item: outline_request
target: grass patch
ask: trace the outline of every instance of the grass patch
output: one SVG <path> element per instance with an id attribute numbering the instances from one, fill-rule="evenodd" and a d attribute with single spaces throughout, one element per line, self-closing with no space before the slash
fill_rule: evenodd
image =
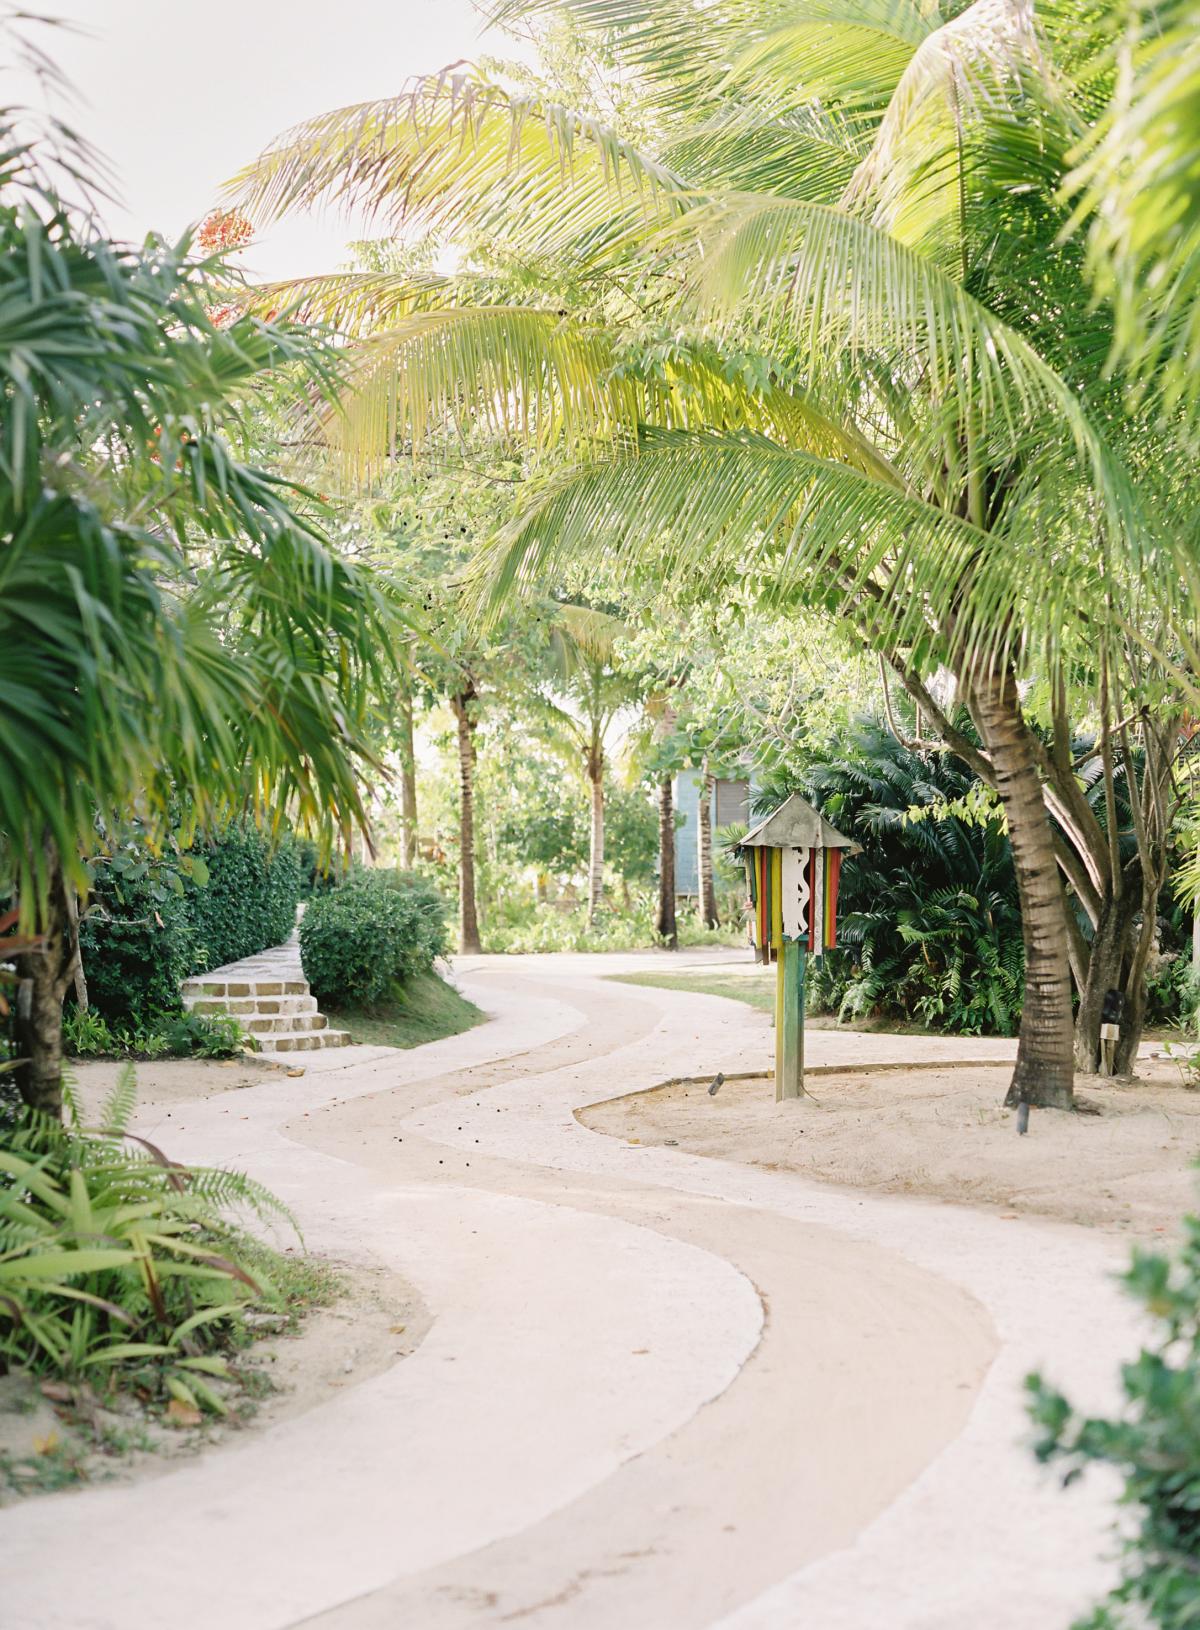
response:
<path id="1" fill-rule="evenodd" d="M 355 1043 L 406 1049 L 463 1032 L 482 1022 L 486 1015 L 437 974 L 430 972 L 416 975 L 402 986 L 397 986 L 384 1001 L 368 1009 L 349 1008 L 327 1009 L 330 1025 L 347 1030 Z"/>
<path id="2" fill-rule="evenodd" d="M 774 968 L 750 974 L 735 974 L 716 971 L 643 972 L 605 976 L 616 982 L 723 997 L 740 1001 L 758 1010 L 773 1014 L 775 1005 L 776 974 Z M 926 1026 L 867 1015 L 861 1016 L 843 1026 L 832 1013 L 806 1014 L 806 1025 L 813 1029 L 850 1029 L 863 1032 L 926 1036 L 948 1034 Z"/>
<path id="3" fill-rule="evenodd" d="M 269 1284 L 271 1294 L 261 1305 L 249 1308 L 251 1324 L 242 1316 L 237 1346 L 248 1345 L 264 1334 L 294 1334 L 299 1328 L 301 1319 L 312 1310 L 330 1306 L 344 1294 L 346 1287 L 343 1277 L 327 1262 L 290 1248 L 280 1252 L 252 1236 L 244 1235 L 238 1242 L 238 1262 L 253 1276 Z M 253 1320 L 265 1316 L 273 1320 L 274 1328 L 255 1327 Z"/>
<path id="4" fill-rule="evenodd" d="M 736 974 L 697 970 L 677 973 L 642 972 L 607 976 L 616 982 L 730 998 L 741 1001 L 759 1010 L 773 1013 L 776 979 L 774 971 L 750 974 Z"/>

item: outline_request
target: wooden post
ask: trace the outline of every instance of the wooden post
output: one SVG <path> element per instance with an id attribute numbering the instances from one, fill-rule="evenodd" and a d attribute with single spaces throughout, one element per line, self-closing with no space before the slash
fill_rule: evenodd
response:
<path id="1" fill-rule="evenodd" d="M 1110 1078 L 1113 1074 L 1116 1050 L 1120 1037 L 1120 1025 L 1115 1023 L 1102 1023 L 1100 1027 L 1100 1075 Z"/>
<path id="2" fill-rule="evenodd" d="M 785 941 L 778 954 L 777 972 L 776 1019 L 776 1101 L 801 1097 L 804 1093 L 804 995 L 806 950 L 799 942 Z"/>

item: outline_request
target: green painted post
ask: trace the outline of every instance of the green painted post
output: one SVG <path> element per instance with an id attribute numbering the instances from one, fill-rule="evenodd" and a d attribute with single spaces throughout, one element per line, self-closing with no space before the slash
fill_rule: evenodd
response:
<path id="1" fill-rule="evenodd" d="M 777 982 L 776 1101 L 804 1096 L 804 995 L 806 950 L 800 943 L 785 942 L 779 953 L 780 964 Z"/>

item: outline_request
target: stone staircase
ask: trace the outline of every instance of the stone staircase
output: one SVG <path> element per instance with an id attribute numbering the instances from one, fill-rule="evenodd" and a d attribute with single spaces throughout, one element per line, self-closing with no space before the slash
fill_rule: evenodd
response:
<path id="1" fill-rule="evenodd" d="M 225 1013 L 235 1017 L 265 1055 L 344 1046 L 351 1040 L 347 1032 L 330 1028 L 307 984 L 301 967 L 298 941 L 294 935 L 286 944 L 224 966 L 185 981 L 180 992 L 185 1006 L 199 1014 Z"/>

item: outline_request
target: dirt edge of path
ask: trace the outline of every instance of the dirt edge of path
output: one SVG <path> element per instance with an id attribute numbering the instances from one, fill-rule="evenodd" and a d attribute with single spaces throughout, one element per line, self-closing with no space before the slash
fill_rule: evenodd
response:
<path id="1" fill-rule="evenodd" d="M 233 1417 L 207 1417 L 199 1427 L 176 1428 L 127 1393 L 111 1408 L 101 1405 L 84 1414 L 44 1397 L 39 1380 L 21 1371 L 0 1376 L 0 1508 L 45 1495 L 97 1487 L 148 1482 L 175 1470 L 182 1462 L 245 1440 L 246 1434 L 269 1430 L 326 1402 L 342 1389 L 363 1383 L 414 1353 L 432 1326 L 431 1316 L 415 1287 L 397 1274 L 327 1257 L 318 1258 L 341 1278 L 342 1290 L 334 1302 L 308 1312 L 296 1332 L 265 1335 L 237 1358 L 237 1367 L 251 1378 Z"/>
<path id="2" fill-rule="evenodd" d="M 731 1074 L 710 1094 L 713 1078 L 672 1079 L 645 1090 L 581 1106 L 573 1112 L 580 1125 L 628 1144 L 661 1147 L 772 1171 L 787 1171 L 850 1189 L 921 1196 L 1011 1215 L 1034 1215 L 1145 1239 L 1172 1233 L 1197 1202 L 1196 1160 L 1200 1149 L 1200 1094 L 1181 1086 L 1177 1067 L 1157 1061 L 1143 1064 L 1135 1081 L 1081 1078 L 1077 1098 L 1082 1113 L 1034 1111 L 1028 1137 L 1017 1137 L 1015 1115 L 1001 1104 L 1011 1065 L 942 1063 L 815 1066 L 808 1073 L 813 1091 L 801 1099 L 775 1103 L 771 1078 L 761 1073 Z"/>

